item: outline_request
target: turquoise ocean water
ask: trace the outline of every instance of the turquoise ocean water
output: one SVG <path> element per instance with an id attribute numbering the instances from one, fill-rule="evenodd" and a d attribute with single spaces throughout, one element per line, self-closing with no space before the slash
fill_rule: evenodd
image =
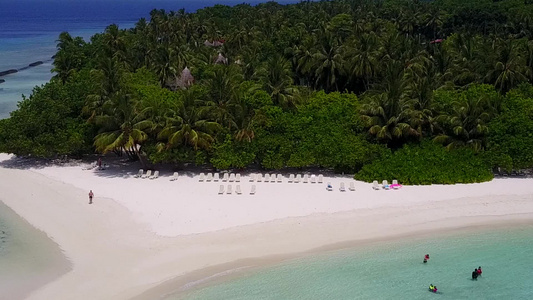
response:
<path id="1" fill-rule="evenodd" d="M 480 233 L 461 233 L 457 236 L 417 240 L 406 242 L 380 243 L 355 249 L 341 250 L 289 261 L 282 264 L 257 271 L 226 282 L 214 284 L 185 294 L 170 296 L 166 300 L 183 299 L 196 299 L 201 300 L 218 299 L 273 299 L 394 299 L 398 300 L 435 299 L 533 299 L 533 225 L 518 228 L 504 229 Z M 483 276 L 476 281 L 471 280 L 471 273 L 477 266 L 482 266 Z M 435 284 L 439 290 L 438 295 L 428 292 L 428 284 Z M 423 256 L 426 252 L 430 254 L 431 258 L 428 264 L 422 264 Z"/>

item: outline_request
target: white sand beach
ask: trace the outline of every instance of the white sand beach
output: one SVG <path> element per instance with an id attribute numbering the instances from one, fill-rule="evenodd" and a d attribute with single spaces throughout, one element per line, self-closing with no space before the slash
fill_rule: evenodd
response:
<path id="1" fill-rule="evenodd" d="M 399 190 L 373 190 L 371 184 L 355 182 L 356 191 L 347 190 L 352 176 L 325 177 L 323 183 L 288 183 L 286 177 L 283 183 L 250 183 L 248 175 L 243 174 L 240 184 L 243 194 L 218 195 L 220 182 L 198 182 L 198 176 L 184 172 L 177 181 L 170 181 L 171 171 L 162 170 L 159 179 L 135 179 L 139 164 L 124 164 L 114 160 L 106 170 L 83 170 L 84 165 L 41 165 L 29 160 L 20 159 L 0 153 L 0 200 L 58 244 L 72 264 L 72 271 L 34 291 L 27 299 L 152 299 L 180 288 L 191 282 L 231 269 L 266 264 L 306 252 L 345 247 L 369 241 L 455 230 L 459 228 L 482 226 L 497 226 L 513 223 L 531 223 L 533 219 L 533 179 L 520 178 L 498 179 L 486 183 L 458 185 L 406 186 Z M 88 205 L 88 192 L 92 189 L 95 195 L 94 204 Z M 346 183 L 347 192 L 339 192 L 340 182 Z M 256 185 L 256 195 L 248 194 L 252 184 Z M 332 182 L 333 191 L 326 191 L 326 182 Z"/>

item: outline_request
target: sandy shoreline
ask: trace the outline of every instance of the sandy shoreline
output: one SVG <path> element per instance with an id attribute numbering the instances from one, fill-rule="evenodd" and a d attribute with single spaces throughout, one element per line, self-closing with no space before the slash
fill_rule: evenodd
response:
<path id="1" fill-rule="evenodd" d="M 167 174 L 156 180 L 134 179 L 135 166 L 112 166 L 106 171 L 82 171 L 82 166 L 31 166 L 2 153 L 0 157 L 0 188 L 4 191 L 5 203 L 34 226 L 43 231 L 60 246 L 73 265 L 73 270 L 32 293 L 28 299 L 81 299 L 89 295 L 95 299 L 152 299 L 180 288 L 184 283 L 202 279 L 226 270 L 244 266 L 269 264 L 304 253 L 344 248 L 368 242 L 421 235 L 431 232 L 451 232 L 459 228 L 478 226 L 496 226 L 533 220 L 533 179 L 503 179 L 480 184 L 444 186 L 407 187 L 398 191 L 373 191 L 368 183 L 356 182 L 356 192 L 326 192 L 323 185 L 276 183 L 257 183 L 257 195 L 217 195 L 218 183 L 198 183 L 197 178 L 185 176 L 171 183 Z M 349 177 L 326 178 L 337 187 L 339 182 L 349 182 Z M 92 188 L 96 195 L 94 205 L 88 205 L 87 192 Z M 241 183 L 245 192 L 250 185 L 247 179 Z"/>

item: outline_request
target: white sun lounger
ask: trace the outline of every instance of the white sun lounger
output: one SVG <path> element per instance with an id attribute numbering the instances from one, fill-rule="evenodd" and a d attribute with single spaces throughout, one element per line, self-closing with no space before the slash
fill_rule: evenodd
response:
<path id="1" fill-rule="evenodd" d="M 288 179 L 288 183 L 292 183 L 294 180 L 294 174 L 290 174 Z"/>
<path id="2" fill-rule="evenodd" d="M 241 195 L 239 194 L 243 194 L 242 193 L 240 185 L 236 185 L 235 190 L 236 194 Z"/>
<path id="3" fill-rule="evenodd" d="M 397 180 L 393 180 L 392 182 L 393 188 L 394 189 L 396 190 L 400 188 L 401 186 L 399 185 Z"/>
<path id="4" fill-rule="evenodd" d="M 157 179 L 159 176 L 159 171 L 156 170 L 153 175 L 148 178 L 150 179 Z"/>
<path id="5" fill-rule="evenodd" d="M 223 182 L 227 182 L 229 178 L 229 174 L 228 173 L 224 173 L 222 179 Z"/>
<path id="6" fill-rule="evenodd" d="M 278 174 L 277 177 L 277 181 L 278 183 L 282 183 L 283 182 L 283 178 L 282 174 Z"/>
<path id="7" fill-rule="evenodd" d="M 139 169 L 139 171 L 135 176 L 134 174 L 134 178 L 141 178 L 143 175 L 144 170 L 143 169 Z"/>
<path id="8" fill-rule="evenodd" d="M 326 189 L 329 191 L 333 191 L 333 188 L 330 182 L 328 182 L 327 185 Z"/>
<path id="9" fill-rule="evenodd" d="M 237 173 L 239 174 L 236 174 L 235 180 L 236 182 L 240 182 L 241 180 L 241 174 Z"/>
<path id="10" fill-rule="evenodd" d="M 226 194 L 227 193 L 228 194 L 232 194 L 232 185 L 228 185 L 227 188 Z"/>
<path id="11" fill-rule="evenodd" d="M 310 178 L 310 183 L 316 183 L 316 176 L 315 175 L 311 175 Z"/>
<path id="12" fill-rule="evenodd" d="M 390 187 L 387 180 L 383 180 L 382 183 L 382 188 L 385 189 L 389 189 Z"/>
<path id="13" fill-rule="evenodd" d="M 323 175 L 321 174 L 319 175 L 318 176 L 318 183 L 323 183 Z"/>
<path id="14" fill-rule="evenodd" d="M 249 182 L 254 182 L 255 180 L 255 174 L 250 174 Z"/>
<path id="15" fill-rule="evenodd" d="M 270 174 L 266 173 L 268 174 L 265 174 L 263 182 L 264 181 L 265 182 L 269 182 L 270 180 Z"/>
<path id="16" fill-rule="evenodd" d="M 276 174 L 270 174 L 270 182 L 272 183 L 276 183 Z"/>
<path id="17" fill-rule="evenodd" d="M 257 180 L 257 182 L 261 182 L 263 180 L 263 176 L 260 172 L 259 174 L 257 174 L 256 182 Z"/>
<path id="18" fill-rule="evenodd" d="M 205 174 L 204 173 L 200 173 L 199 176 L 199 182 L 203 182 L 205 179 Z"/>
<path id="19" fill-rule="evenodd" d="M 207 182 L 211 182 L 213 178 L 213 174 L 212 173 L 208 173 L 207 176 L 206 180 Z"/>
<path id="20" fill-rule="evenodd" d="M 345 183 L 343 182 L 341 182 L 340 185 L 339 189 L 341 192 L 345 192 L 346 191 L 345 187 Z"/>
<path id="21" fill-rule="evenodd" d="M 303 177 L 303 181 L 301 182 L 305 183 L 308 183 L 309 177 L 309 175 L 308 174 L 304 174 Z"/>
<path id="22" fill-rule="evenodd" d="M 219 173 L 214 173 L 214 176 L 213 181 L 218 182 L 219 180 Z"/>
<path id="23" fill-rule="evenodd" d="M 171 177 L 170 181 L 174 181 L 177 180 L 179 175 L 178 172 L 174 172 L 172 177 Z"/>
<path id="24" fill-rule="evenodd" d="M 374 179 L 372 188 L 375 190 L 379 190 L 380 188 L 377 180 L 375 180 Z"/>
<path id="25" fill-rule="evenodd" d="M 96 161 L 92 163 L 88 166 L 83 168 L 82 170 L 91 170 L 97 167 L 97 163 L 98 165 L 97 161 Z"/>
<path id="26" fill-rule="evenodd" d="M 234 182 L 235 180 L 235 174 L 234 173 L 230 173 L 229 178 L 229 182 Z"/>
<path id="27" fill-rule="evenodd" d="M 302 176 L 301 174 L 297 174 L 295 178 L 294 183 L 299 183 L 301 180 Z"/>
<path id="28" fill-rule="evenodd" d="M 149 178 L 152 174 L 152 170 L 147 170 L 146 174 L 142 175 L 143 176 L 140 178 L 146 179 L 144 178 Z"/>
<path id="29" fill-rule="evenodd" d="M 224 185 L 220 185 L 219 188 L 218 194 L 221 195 L 219 194 L 224 194 Z"/>
<path id="30" fill-rule="evenodd" d="M 349 190 L 351 191 L 355 191 L 355 182 L 353 181 L 352 180 L 349 184 Z"/>
<path id="31" fill-rule="evenodd" d="M 256 185 L 253 185 L 251 186 L 250 195 L 254 195 L 256 191 Z"/>

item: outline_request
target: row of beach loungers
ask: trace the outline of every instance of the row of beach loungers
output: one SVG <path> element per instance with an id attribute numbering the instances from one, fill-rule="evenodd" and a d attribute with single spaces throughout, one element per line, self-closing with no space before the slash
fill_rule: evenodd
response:
<path id="1" fill-rule="evenodd" d="M 148 178 L 151 179 L 155 179 L 159 178 L 159 171 L 154 171 L 152 175 L 152 170 L 147 170 L 145 174 L 143 169 L 140 169 L 138 173 L 133 177 L 138 178 L 144 179 Z"/>
<path id="2" fill-rule="evenodd" d="M 349 184 L 348 190 L 353 191 L 355 191 L 355 182 L 353 181 L 352 180 Z M 343 182 L 341 182 L 339 187 L 339 191 L 344 192 L 346 191 L 345 183 Z M 333 191 L 333 187 L 329 181 L 326 188 L 328 191 Z"/>
<path id="3" fill-rule="evenodd" d="M 199 173 L 199 181 L 202 182 L 218 181 L 227 182 L 241 182 L 241 175 L 232 173 L 224 173 L 221 180 L 219 173 L 207 173 L 209 174 Z M 288 180 L 289 183 L 296 183 L 300 182 L 307 183 L 323 183 L 323 175 L 312 175 L 304 174 L 303 176 L 300 174 L 295 175 L 290 173 Z M 265 182 L 276 183 L 274 182 L 282 183 L 285 177 L 281 174 L 265 174 L 263 177 L 263 174 L 251 174 L 249 180 L 251 182 Z"/>
<path id="4" fill-rule="evenodd" d="M 202 182 L 207 181 L 205 182 L 217 181 L 215 182 L 220 181 L 220 174 L 218 173 L 208 173 L 206 176 L 204 173 L 200 173 L 199 176 L 199 181 Z M 224 173 L 221 181 L 224 182 L 240 182 L 241 180 L 241 176 L 240 174 L 228 173 Z"/>
<path id="5" fill-rule="evenodd" d="M 226 189 L 224 185 L 220 185 L 219 188 L 218 194 L 221 195 L 225 193 L 228 194 L 232 194 L 233 192 L 233 190 L 232 185 L 227 185 L 227 187 Z M 239 195 L 242 194 L 242 190 L 240 185 L 238 184 L 236 185 L 235 186 L 235 193 Z M 256 186 L 254 185 L 252 185 L 249 193 L 250 195 L 254 195 L 256 191 Z"/>
<path id="6" fill-rule="evenodd" d="M 306 183 L 310 182 L 311 183 L 323 183 L 323 175 L 312 175 L 304 174 L 302 177 L 302 174 L 290 174 L 288 178 L 288 183 L 300 183 L 298 182 Z M 250 177 L 250 182 L 276 182 L 280 183 L 284 181 L 284 177 L 281 173 L 276 176 L 275 174 L 264 174 L 264 178 L 262 174 L 252 174 Z"/>
<path id="7" fill-rule="evenodd" d="M 374 182 L 373 180 L 373 189 L 376 190 L 385 189 L 383 190 L 395 189 L 399 189 L 401 186 L 398 182 L 397 180 L 393 180 L 391 185 L 389 185 L 387 180 L 383 180 L 382 183 L 381 187 L 376 179 Z"/>

